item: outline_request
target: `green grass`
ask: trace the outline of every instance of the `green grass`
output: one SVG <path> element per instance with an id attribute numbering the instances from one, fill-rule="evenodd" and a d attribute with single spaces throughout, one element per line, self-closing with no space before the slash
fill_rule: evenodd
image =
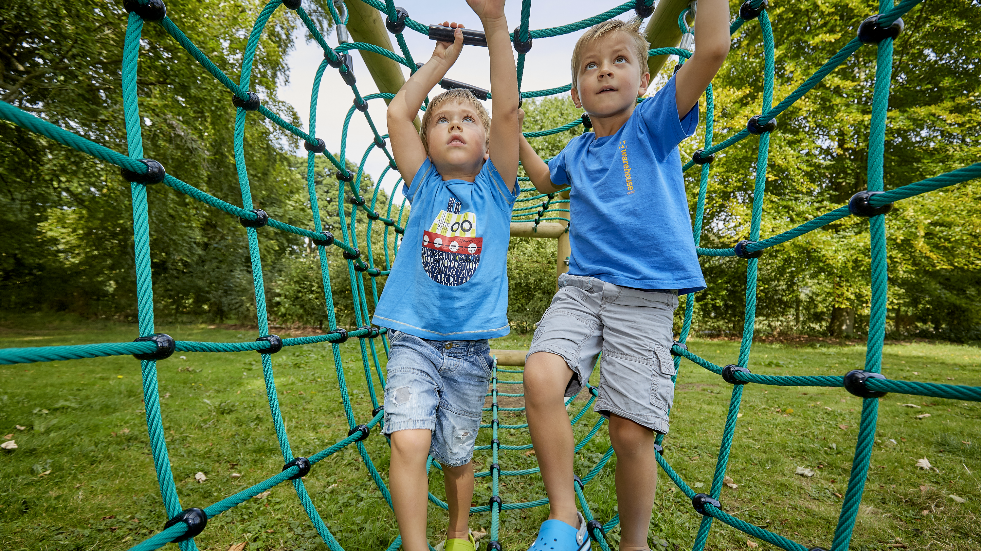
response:
<path id="1" fill-rule="evenodd" d="M 126 549 L 159 531 L 165 520 L 147 437 L 139 363 L 128 357 L 0 366 L 0 439 L 10 433 L 19 448 L 0 454 L 0 550 L 47 550 Z M 746 386 L 727 472 L 737 488 L 724 487 L 720 500 L 726 512 L 808 546 L 830 547 L 853 457 L 862 403 L 843 389 Z M 981 544 L 981 403 L 890 394 L 881 400 L 870 474 L 850 549 L 972 549 Z M 163 421 L 172 468 L 183 507 L 205 507 L 280 472 L 283 463 L 270 415 L 258 353 L 179 353 L 158 364 Z M 315 345 L 285 349 L 273 357 L 276 387 L 294 454 L 310 456 L 348 435 L 330 346 Z M 353 445 L 315 465 L 304 481 L 322 517 L 346 550 L 384 549 L 397 535 L 394 518 Z M 732 387 L 696 365 L 683 361 L 664 457 L 695 491 L 709 492 Z M 254 499 L 213 519 L 196 541 L 201 549 L 222 551 L 245 541 L 249 550 L 325 549 L 288 484 L 279 486 L 262 499 Z M 882 372 L 892 379 L 981 386 L 981 348 L 918 342 L 886 345 Z M 0 348 L 130 341 L 138 334 L 135 326 L 73 319 L 10 315 L 0 318 Z M 755 344 L 750 367 L 755 374 L 839 375 L 864 365 L 864 345 L 812 343 L 803 345 Z M 690 549 L 700 521 L 689 502 L 662 472 L 651 531 L 657 549 Z M 357 423 L 368 422 L 372 406 L 358 344 L 353 340 L 340 347 Z M 500 537 L 506 549 L 526 549 L 548 511 L 542 508 L 503 512 Z M 188 325 L 157 327 L 180 340 L 244 342 L 255 338 L 256 330 Z M 604 523 L 614 515 L 613 460 L 585 489 L 593 514 Z M 537 499 L 544 494 L 538 475 L 504 478 L 500 491 L 505 503 Z M 720 365 L 735 361 L 737 342 L 693 340 L 690 350 Z M 706 549 L 749 549 L 748 536 L 715 521 Z M 604 428 L 577 456 L 577 473 L 584 477 L 610 445 Z M 388 446 L 376 429 L 365 443 L 372 462 L 387 483 Z M 499 461 L 504 471 L 537 467 L 533 454 L 504 451 Z M 431 543 L 439 542 L 446 515 L 430 505 Z M 493 343 L 496 348 L 526 348 L 531 335 L 515 335 Z M 526 430 L 501 430 L 502 444 L 527 444 Z M 490 495 L 489 477 L 478 479 L 474 505 L 485 505 Z M 590 411 L 575 429 L 581 438 L 600 418 Z M 473 530 L 489 531 L 489 514 L 479 514 L 470 520 Z M 434 468 L 431 491 L 442 499 L 442 477 Z M 488 469 L 489 452 L 476 452 L 477 470 Z M 523 423 L 523 416 L 502 411 L 502 423 Z M 812 478 L 794 474 L 798 466 L 814 470 Z M 927 458 L 935 469 L 917 469 L 920 458 Z M 615 550 L 618 534 L 616 529 L 608 537 Z M 578 398 L 569 411 L 576 412 L 585 402 Z M 194 481 L 198 471 L 208 476 L 204 483 Z M 491 441 L 486 428 L 477 444 Z M 760 551 L 774 547 L 755 540 Z"/>

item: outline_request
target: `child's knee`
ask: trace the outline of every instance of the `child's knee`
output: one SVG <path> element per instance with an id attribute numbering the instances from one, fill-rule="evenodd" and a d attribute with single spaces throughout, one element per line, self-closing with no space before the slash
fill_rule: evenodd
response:
<path id="1" fill-rule="evenodd" d="M 393 454 L 397 454 L 405 458 L 421 456 L 427 457 L 431 446 L 431 431 L 424 429 L 397 430 L 391 434 L 391 445 Z"/>
<path id="2" fill-rule="evenodd" d="M 554 394 L 562 396 L 567 385 L 573 374 L 563 358 L 555 354 L 544 352 L 537 352 L 528 357 L 523 376 L 523 382 L 526 398 L 537 399 L 549 397 Z"/>
<path id="3" fill-rule="evenodd" d="M 649 447 L 652 451 L 656 433 L 652 429 L 625 418 L 611 415 L 609 429 L 611 443 L 618 456 L 629 453 L 643 452 Z"/>

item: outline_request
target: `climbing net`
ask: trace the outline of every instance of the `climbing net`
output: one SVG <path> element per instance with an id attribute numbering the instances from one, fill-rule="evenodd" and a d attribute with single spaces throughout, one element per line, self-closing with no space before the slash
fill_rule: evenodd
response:
<path id="1" fill-rule="evenodd" d="M 125 355 L 141 360 L 146 420 L 160 489 L 168 519 L 163 530 L 130 549 L 151 550 L 176 541 L 184 551 L 197 550 L 194 540 L 210 519 L 281 483 L 290 481 L 313 525 L 330 550 L 343 550 L 313 504 L 302 479 L 317 462 L 354 445 L 383 498 L 391 505 L 391 497 L 363 442 L 382 421 L 383 412 L 374 386 L 386 384 L 378 351 L 389 352 L 386 331 L 369 325 L 369 283 L 372 305 L 378 301 L 376 279 L 390 273 L 389 243 L 397 251 L 405 204 L 394 213 L 391 201 L 383 214 L 375 210 L 382 181 L 396 164 L 367 109 L 367 102 L 393 97 L 384 93 L 361 95 L 352 68 L 351 49 L 380 54 L 414 70 L 415 63 L 403 37 L 406 29 L 424 34 L 428 30 L 390 0 L 359 0 L 384 15 L 403 55 L 367 43 L 347 42 L 331 48 L 298 0 L 273 0 L 262 9 L 249 36 L 238 84 L 220 70 L 167 15 L 163 0 L 127 0 L 128 22 L 121 75 L 129 150 L 125 156 L 0 101 L 1 118 L 121 168 L 125 178 L 131 182 L 140 336 L 135 342 L 0 349 L 0 363 L 7 364 Z M 775 76 L 773 37 L 765 1 L 746 1 L 731 26 L 731 33 L 750 21 L 759 24 L 765 49 L 764 86 L 760 112 L 741 130 L 716 145 L 713 140 L 714 105 L 711 86 L 707 91 L 705 144 L 683 167 L 701 169 L 693 229 L 696 246 L 701 234 L 709 173 L 714 154 L 755 135 L 759 137 L 750 236 L 731 248 L 697 248 L 700 256 L 734 256 L 747 261 L 747 285 L 744 330 L 737 361 L 720 367 L 689 350 L 685 344 L 691 330 L 694 296 L 686 295 L 682 330 L 672 350 L 676 372 L 684 358 L 731 383 L 732 394 L 710 492 L 697 494 L 669 464 L 662 452 L 663 435 L 657 438 L 657 462 L 703 517 L 692 549 L 703 549 L 714 519 L 786 550 L 807 551 L 808 547 L 726 513 L 720 499 L 744 385 L 840 387 L 864 399 L 859 434 L 847 490 L 830 549 L 840 551 L 848 548 L 863 492 L 876 425 L 879 398 L 890 392 L 981 401 L 981 388 L 889 380 L 880 373 L 886 314 L 887 277 L 884 215 L 895 201 L 981 177 L 981 162 L 885 192 L 882 174 L 885 125 L 892 66 L 892 43 L 902 26 L 896 21 L 923 0 L 881 1 L 880 12 L 862 23 L 858 34 L 792 93 L 773 106 Z M 753 374 L 747 368 L 754 331 L 758 258 L 763 251 L 848 216 L 868 217 L 871 240 L 871 307 L 865 367 L 840 376 L 772 376 Z M 181 507 L 168 457 L 158 392 L 157 364 L 175 352 L 260 352 L 270 411 L 285 464 L 282 471 L 249 488 L 202 509 Z M 253 273 L 259 337 L 255 342 L 227 343 L 180 341 L 155 332 L 150 260 L 147 187 L 157 182 L 239 219 L 246 230 Z M 760 240 L 768 150 L 775 119 L 860 48 L 867 45 L 877 47 L 876 75 L 868 149 L 868 189 L 857 193 L 849 203 L 778 235 Z M 236 107 L 234 147 L 241 193 L 241 207 L 209 194 L 167 173 L 161 163 L 144 157 L 136 82 L 141 33 L 145 22 L 157 23 L 233 95 Z M 286 347 L 330 342 L 349 436 L 308 457 L 294 455 L 278 403 L 272 367 L 275 353 Z M 316 245 L 322 269 L 324 296 L 330 331 L 321 335 L 285 339 L 269 333 L 258 238 L 262 227 L 296 234 Z M 293 10 L 325 52 L 315 76 L 308 130 L 298 129 L 265 107 L 250 87 L 253 60 L 262 32 L 274 10 Z M 303 141 L 308 154 L 307 180 L 313 229 L 293 227 L 254 207 L 243 152 L 245 122 L 250 113 L 258 113 Z M 537 469 L 510 471 L 500 468 L 503 453 L 530 449 L 530 445 L 505 445 L 499 441 L 503 429 L 525 429 L 526 424 L 501 424 L 500 412 L 524 409 L 501 407 L 499 398 L 522 396 L 500 390 L 521 381 L 498 376 L 522 372 L 495 367 L 490 389 L 489 422 L 480 426 L 490 430 L 491 443 L 476 449 L 490 454 L 490 469 L 475 476 L 490 479 L 491 501 L 470 511 L 490 514 L 489 549 L 503 549 L 499 537 L 502 511 L 544 506 L 548 499 L 505 503 L 498 487 L 502 477 L 535 474 Z M 350 88 L 354 101 L 343 124 L 340 154 L 333 156 L 315 130 L 320 82 L 330 67 Z M 529 30 L 530 0 L 523 1 L 521 23 L 514 33 L 519 86 L 531 40 L 574 32 L 633 10 L 643 18 L 651 15 L 653 0 L 633 0 L 574 24 L 538 30 Z M 325 231 L 314 187 L 314 158 L 322 154 L 334 167 L 340 182 L 338 204 L 353 203 L 349 215 L 339 208 L 341 236 Z M 337 328 L 326 254 L 328 246 L 344 251 L 358 329 Z M 339 345 L 357 338 L 372 406 L 370 418 L 357 419 L 349 396 Z M 525 187 L 513 220 L 534 223 L 567 218 L 569 200 L 540 194 Z M 616 515 L 604 524 L 593 517 L 584 490 L 614 455 L 611 447 L 574 486 L 592 538 L 604 550 L 610 549 L 604 535 L 619 523 Z M 344 165 L 347 131 L 354 113 L 361 112 L 375 135 L 355 173 Z M 378 149 L 390 160 L 373 190 L 361 189 L 367 154 Z M 375 223 L 384 224 L 383 259 L 376 261 L 370 230 Z M 526 133 L 529 138 L 559 133 L 589 122 L 585 117 L 556 128 Z M 568 92 L 570 85 L 522 93 L 522 98 L 541 97 Z M 589 397 L 570 421 L 578 425 L 591 406 L 597 391 L 588 386 Z M 675 55 L 684 60 L 691 52 L 678 48 L 655 48 L 650 55 Z M 600 417 L 575 448 L 577 453 L 593 438 L 604 423 Z M 366 243 L 359 245 L 356 231 L 359 214 L 367 225 Z M 331 3 L 333 21 L 345 21 Z M 430 500 L 445 509 L 446 504 L 430 494 Z M 688 33 L 683 12 L 678 23 Z M 388 549 L 401 545 L 397 537 Z"/>

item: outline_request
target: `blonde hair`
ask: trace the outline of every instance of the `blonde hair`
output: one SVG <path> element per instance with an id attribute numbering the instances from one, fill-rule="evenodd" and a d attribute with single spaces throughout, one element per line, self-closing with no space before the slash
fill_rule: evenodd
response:
<path id="1" fill-rule="evenodd" d="M 595 25 L 579 38 L 574 48 L 571 62 L 572 76 L 572 88 L 576 89 L 578 82 L 578 73 L 585 48 L 598 39 L 612 33 L 624 33 L 633 41 L 638 59 L 642 76 L 646 72 L 648 56 L 650 46 L 648 42 L 639 30 L 642 20 L 635 19 L 628 22 L 616 19 L 611 19 Z"/>
<path id="2" fill-rule="evenodd" d="M 420 131 L 421 140 L 428 156 L 429 148 L 427 133 L 434 114 L 442 104 L 448 101 L 455 101 L 466 104 L 474 108 L 485 130 L 485 149 L 489 147 L 489 136 L 491 120 L 486 110 L 480 101 L 469 90 L 463 89 L 451 89 L 436 96 L 429 104 L 422 119 Z"/>

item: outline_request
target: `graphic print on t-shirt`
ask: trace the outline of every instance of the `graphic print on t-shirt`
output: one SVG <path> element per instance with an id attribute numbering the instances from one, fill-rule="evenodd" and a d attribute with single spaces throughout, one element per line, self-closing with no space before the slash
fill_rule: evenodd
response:
<path id="1" fill-rule="evenodd" d="M 461 212 L 462 203 L 451 197 L 448 201 L 447 209 L 440 211 L 429 230 L 424 232 L 422 244 L 422 264 L 427 275 L 436 282 L 448 286 L 458 286 L 470 280 L 479 264 L 483 238 L 477 237 L 476 216 L 473 212 Z"/>

